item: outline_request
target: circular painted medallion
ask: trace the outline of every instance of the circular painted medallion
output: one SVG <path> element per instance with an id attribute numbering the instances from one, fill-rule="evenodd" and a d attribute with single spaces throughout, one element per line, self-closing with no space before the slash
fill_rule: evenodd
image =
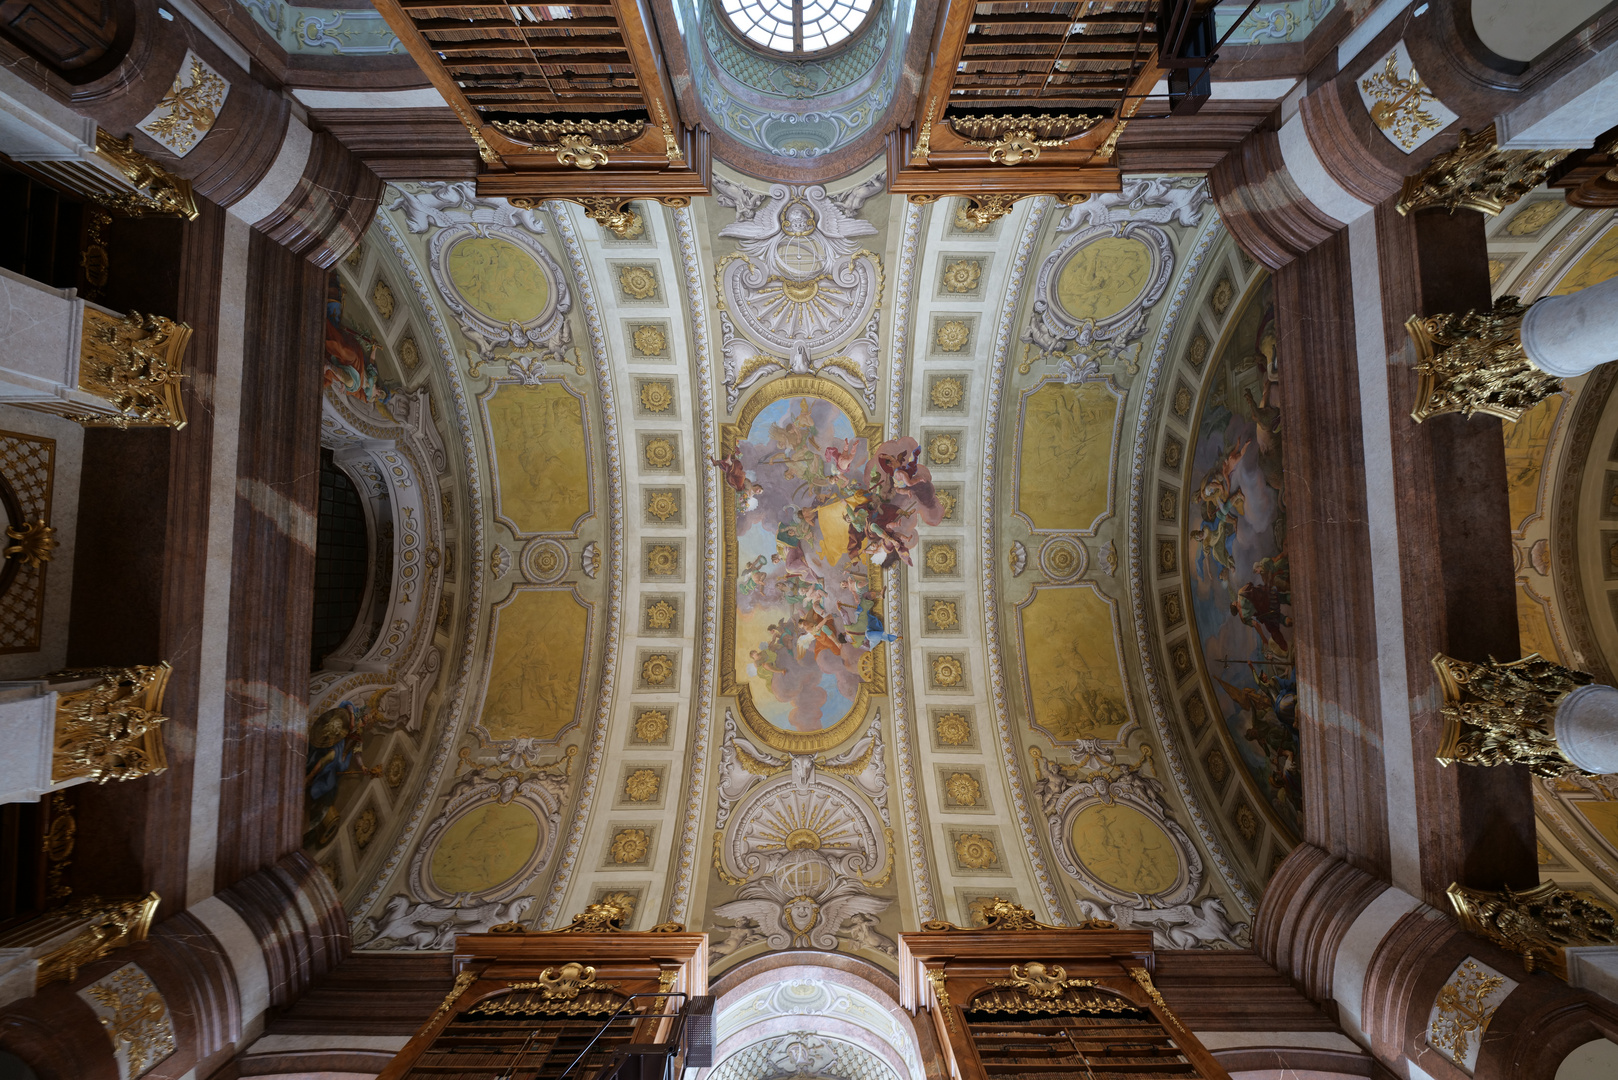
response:
<path id="1" fill-rule="evenodd" d="M 453 822 L 440 837 L 431 858 L 430 871 L 433 884 L 445 894 L 486 893 L 516 877 L 532 860 L 542 840 L 540 822 L 528 807 L 516 801 L 505 804 L 490 802 L 473 807 Z"/>
<path id="2" fill-rule="evenodd" d="M 546 271 L 533 256 L 511 241 L 496 237 L 468 236 L 454 243 L 447 254 L 446 271 L 462 301 L 497 324 L 528 323 L 545 313 L 550 297 L 550 282 Z"/>
<path id="3" fill-rule="evenodd" d="M 1070 834 L 1074 853 L 1087 871 L 1104 884 L 1122 892 L 1150 896 L 1170 892 L 1182 878 L 1182 860 L 1176 844 L 1163 828 L 1148 815 L 1122 802 L 1110 804 L 1097 803 L 1083 809 L 1074 818 Z"/>
<path id="4" fill-rule="evenodd" d="M 1080 245 L 1066 259 L 1057 276 L 1055 296 L 1065 313 L 1075 322 L 1087 320 L 1101 321 L 1119 313 L 1140 295 L 1152 280 L 1153 258 L 1150 248 L 1138 238 L 1120 236 L 1100 238 Z"/>

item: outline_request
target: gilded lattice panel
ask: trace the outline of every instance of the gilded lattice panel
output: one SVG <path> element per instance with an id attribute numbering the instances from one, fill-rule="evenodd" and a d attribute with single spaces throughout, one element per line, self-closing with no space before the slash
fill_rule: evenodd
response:
<path id="1" fill-rule="evenodd" d="M 0 476 L 16 497 L 18 508 L 7 507 L 8 512 L 20 511 L 22 520 L 50 522 L 55 456 L 55 440 L 11 431 L 0 431 Z M 35 567 L 22 560 L 16 560 L 17 572 L 11 586 L 0 594 L 0 654 L 36 651 L 40 648 L 48 562 Z"/>

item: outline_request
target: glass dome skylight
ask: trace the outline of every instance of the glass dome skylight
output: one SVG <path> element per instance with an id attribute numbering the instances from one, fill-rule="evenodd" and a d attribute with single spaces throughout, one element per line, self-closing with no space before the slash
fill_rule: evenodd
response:
<path id="1" fill-rule="evenodd" d="M 862 26 L 876 0 L 718 0 L 719 6 L 735 28 L 747 39 L 760 46 L 781 53 L 814 53 L 841 43 Z"/>

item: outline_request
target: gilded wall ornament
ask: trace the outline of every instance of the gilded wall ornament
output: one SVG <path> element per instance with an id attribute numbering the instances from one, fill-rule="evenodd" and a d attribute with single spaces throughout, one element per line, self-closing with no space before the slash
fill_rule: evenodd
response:
<path id="1" fill-rule="evenodd" d="M 582 568 L 587 577 L 593 579 L 598 576 L 601 563 L 600 549 L 597 541 L 590 541 L 582 548 L 580 560 Z"/>
<path id="2" fill-rule="evenodd" d="M 955 571 L 957 563 L 957 554 L 953 545 L 944 543 L 936 543 L 927 546 L 924 562 L 928 570 L 935 574 L 944 575 L 951 574 Z"/>
<path id="3" fill-rule="evenodd" d="M 1027 553 L 1026 546 L 1020 541 L 1013 541 L 1008 550 L 1008 563 L 1013 577 L 1019 576 L 1027 568 Z"/>
<path id="4" fill-rule="evenodd" d="M 678 610 L 666 600 L 660 599 L 646 608 L 646 621 L 648 626 L 654 629 L 671 629 Z"/>
<path id="5" fill-rule="evenodd" d="M 1175 416 L 1183 418 L 1188 415 L 1193 403 L 1193 396 L 1190 388 L 1181 383 L 1176 389 L 1171 402 L 1171 406 Z"/>
<path id="6" fill-rule="evenodd" d="M 1025 965 L 1010 965 L 1010 979 L 988 980 L 989 986 L 1015 990 L 1035 999 L 1053 1000 L 1064 996 L 1069 990 L 1095 987 L 1094 979 L 1069 979 L 1065 968 L 1061 965 L 1031 962 Z"/>
<path id="7" fill-rule="evenodd" d="M 93 196 L 99 204 L 135 216 L 151 214 L 181 216 L 193 221 L 199 216 L 190 181 L 176 176 L 133 148 L 133 136 L 120 140 L 97 128 L 96 153 L 125 177 L 135 190 L 131 193 Z"/>
<path id="8" fill-rule="evenodd" d="M 646 829 L 628 828 L 616 833 L 610 845 L 610 857 L 615 864 L 625 865 L 638 863 L 645 859 L 649 851 L 650 837 Z"/>
<path id="9" fill-rule="evenodd" d="M 952 629 L 959 626 L 959 616 L 957 606 L 954 601 L 934 600 L 930 604 L 927 610 L 928 619 L 936 626 L 943 629 Z"/>
<path id="10" fill-rule="evenodd" d="M 1383 59 L 1379 68 L 1375 67 L 1358 82 L 1360 96 L 1374 124 L 1392 142 L 1408 155 L 1457 119 L 1457 115 L 1440 102 L 1415 69 L 1402 39 Z"/>
<path id="11" fill-rule="evenodd" d="M 952 293 L 972 293 L 977 290 L 982 272 L 982 261 L 974 259 L 962 259 L 945 265 L 942 276 L 942 283 L 945 290 Z"/>
<path id="12" fill-rule="evenodd" d="M 34 983 L 36 990 L 53 981 L 73 981 L 81 968 L 109 954 L 112 949 L 145 941 L 160 900 L 154 891 L 141 898 L 113 898 L 87 897 L 57 909 L 62 915 L 84 919 L 84 928 L 65 944 L 40 957 Z"/>
<path id="13" fill-rule="evenodd" d="M 1401 214 L 1423 208 L 1475 209 L 1493 217 L 1542 183 L 1550 169 L 1571 151 L 1563 150 L 1539 151 L 1517 150 L 1503 151 L 1498 148 L 1495 124 L 1475 133 L 1462 129 L 1455 149 L 1438 155 L 1421 171 L 1405 179 L 1397 207 Z M 1563 203 L 1546 201 L 1528 211 L 1542 214 L 1538 207 L 1559 208 Z"/>
<path id="14" fill-rule="evenodd" d="M 954 838 L 953 845 L 956 857 L 961 866 L 970 869 L 988 869 L 998 867 L 1000 862 L 992 839 L 977 833 L 962 833 Z"/>
<path id="15" fill-rule="evenodd" d="M 1505 229 L 1507 234 L 1513 236 L 1533 236 L 1559 218 L 1568 207 L 1564 199 L 1543 199 L 1533 202 L 1514 214 Z"/>
<path id="16" fill-rule="evenodd" d="M 1468 956 L 1455 970 L 1437 994 L 1430 1014 L 1427 1033 L 1428 1044 L 1453 1063 L 1469 1072 L 1474 1065 L 1489 1023 L 1502 1002 L 1517 987 L 1516 983 Z"/>
<path id="17" fill-rule="evenodd" d="M 1210 343 L 1206 335 L 1199 333 L 1193 337 L 1187 353 L 1188 362 L 1195 368 L 1200 368 L 1208 354 Z"/>
<path id="18" fill-rule="evenodd" d="M 1437 757 L 1441 764 L 1459 763 L 1473 765 L 1523 764 L 1538 775 L 1551 778 L 1581 772 L 1562 755 L 1555 738 L 1553 721 L 1558 704 L 1569 692 L 1593 682 L 1592 676 L 1556 665 L 1533 654 L 1512 663 L 1472 664 L 1439 654 L 1432 662 L 1439 679 L 1445 728 Z"/>
<path id="19" fill-rule="evenodd" d="M 935 730 L 938 741 L 941 745 L 956 746 L 968 745 L 971 741 L 971 727 L 965 716 L 956 712 L 949 712 L 938 716 L 935 721 Z"/>
<path id="20" fill-rule="evenodd" d="M 674 401 L 671 384 L 664 381 L 649 380 L 640 384 L 639 399 L 643 408 L 652 413 L 668 412 Z"/>
<path id="21" fill-rule="evenodd" d="M 929 438 L 927 444 L 927 450 L 930 462 L 935 465 L 946 465 L 955 461 L 959 451 L 959 444 L 955 436 L 947 433 L 939 433 Z"/>
<path id="22" fill-rule="evenodd" d="M 958 201 L 955 217 L 956 227 L 965 231 L 981 231 L 994 222 L 1010 213 L 1018 196 L 996 194 L 965 198 Z"/>
<path id="23" fill-rule="evenodd" d="M 631 773 L 625 778 L 624 789 L 625 797 L 634 802 L 649 802 L 657 797 L 661 784 L 661 778 L 655 770 L 648 768 L 641 768 Z"/>
<path id="24" fill-rule="evenodd" d="M 1216 314 L 1222 316 L 1226 313 L 1234 297 L 1234 288 L 1229 278 L 1224 276 L 1216 285 L 1210 296 L 1210 302 Z"/>
<path id="25" fill-rule="evenodd" d="M 955 513 L 955 509 L 958 503 L 958 497 L 952 492 L 935 488 L 935 493 L 943 512 L 943 520 L 953 520 Z"/>
<path id="26" fill-rule="evenodd" d="M 361 813 L 356 816 L 351 828 L 356 848 L 363 851 L 375 837 L 378 825 L 378 816 L 374 807 L 366 807 Z"/>
<path id="27" fill-rule="evenodd" d="M 1517 891 L 1507 888 L 1499 892 L 1471 889 L 1453 883 L 1446 891 L 1453 908 L 1464 928 L 1521 957 L 1528 973 L 1544 968 L 1565 981 L 1569 978 L 1566 948 L 1611 947 L 1618 943 L 1618 931 L 1613 912 L 1585 897 L 1561 888 L 1553 881 L 1547 881 L 1529 890 Z"/>
<path id="28" fill-rule="evenodd" d="M 585 209 L 587 217 L 594 221 L 602 228 L 611 232 L 620 239 L 633 239 L 642 235 L 645 231 L 643 216 L 631 208 L 632 201 L 612 197 L 583 197 L 579 201 Z M 652 288 L 655 292 L 655 278 L 652 282 Z"/>
<path id="29" fill-rule="evenodd" d="M 408 371 L 414 371 L 420 364 L 420 352 L 413 335 L 406 335 L 399 344 L 397 350 L 402 366 Z"/>
<path id="30" fill-rule="evenodd" d="M 664 654 L 653 654 L 643 661 L 641 671 L 643 681 L 652 686 L 661 686 L 667 683 L 674 673 L 674 665 L 670 657 Z"/>
<path id="31" fill-rule="evenodd" d="M 178 157 L 183 157 L 193 150 L 214 126 L 230 91 L 230 84 L 202 59 L 188 49 L 168 92 L 136 127 Z"/>
<path id="32" fill-rule="evenodd" d="M 974 148 L 988 149 L 991 162 L 1008 166 L 1037 161 L 1043 148 L 1058 147 L 1095 126 L 1103 118 L 1099 115 L 1022 115 L 984 115 L 952 117 L 949 122 L 953 132 Z"/>
<path id="33" fill-rule="evenodd" d="M 644 447 L 644 458 L 648 468 L 667 469 L 675 463 L 675 450 L 672 442 L 668 439 L 654 438 L 647 441 Z"/>
<path id="34" fill-rule="evenodd" d="M 598 981 L 596 968 L 576 962 L 569 962 L 557 968 L 546 967 L 533 981 L 512 982 L 512 990 L 539 990 L 546 1001 L 574 1001 L 582 993 L 605 989 L 615 989 L 619 984 Z M 620 909 L 615 906 L 610 909 L 611 916 L 622 917 Z M 591 908 L 603 908 L 603 905 L 590 905 Z M 581 917 L 576 915 L 575 922 Z"/>
<path id="35" fill-rule="evenodd" d="M 635 736 L 639 741 L 647 743 L 661 743 L 666 739 L 669 729 L 669 716 L 664 710 L 642 710 L 636 717 L 634 728 Z"/>
<path id="36" fill-rule="evenodd" d="M 952 688 L 961 685 L 964 680 L 964 667 L 959 657 L 952 655 L 941 655 L 934 658 L 931 665 L 933 682 L 940 687 Z"/>
<path id="37" fill-rule="evenodd" d="M 24 521 L 20 527 L 6 527 L 5 536 L 15 542 L 3 549 L 3 557 L 14 559 L 36 569 L 46 562 L 51 561 L 56 546 L 55 529 L 41 521 L 32 522 Z"/>
<path id="38" fill-rule="evenodd" d="M 940 324 L 935 331 L 935 345 L 939 350 L 947 352 L 960 352 L 966 347 L 970 339 L 970 327 L 965 321 L 951 320 Z"/>
<path id="39" fill-rule="evenodd" d="M 408 762 L 401 753 L 395 752 L 384 767 L 384 778 L 390 788 L 397 789 L 403 782 L 408 774 Z"/>
<path id="40" fill-rule="evenodd" d="M 64 411 L 66 415 L 88 426 L 166 426 L 178 430 L 186 425 L 180 386 L 183 358 L 192 334 L 191 326 L 159 316 L 146 316 L 133 311 L 119 319 L 95 309 L 85 309 L 82 325 L 79 388 L 105 400 L 112 408 L 112 414 L 84 410 Z"/>
<path id="41" fill-rule="evenodd" d="M 954 804 L 964 806 L 978 806 L 981 798 L 981 789 L 977 779 L 968 773 L 958 772 L 950 775 L 945 782 L 945 793 Z"/>
<path id="42" fill-rule="evenodd" d="M 934 407 L 944 409 L 956 409 L 963 403 L 965 394 L 963 381 L 959 377 L 948 376 L 935 379 L 931 384 L 929 396 Z"/>
<path id="43" fill-rule="evenodd" d="M 511 570 L 511 558 L 510 551 L 501 545 L 494 545 L 489 556 L 489 573 L 497 580 L 502 578 Z"/>
<path id="44" fill-rule="evenodd" d="M 396 300 L 391 288 L 384 280 L 379 279 L 373 284 L 372 301 L 377 311 L 385 321 L 391 321 L 396 309 Z"/>
<path id="45" fill-rule="evenodd" d="M 661 490 L 652 493 L 647 497 L 646 512 L 650 517 L 656 517 L 660 522 L 666 522 L 671 518 L 676 517 L 681 513 L 677 494 L 673 491 Z"/>
<path id="46" fill-rule="evenodd" d="M 620 287 L 625 296 L 635 299 L 644 300 L 653 298 L 657 291 L 657 281 L 653 272 L 649 267 L 638 265 L 621 267 L 618 277 Z"/>
<path id="47" fill-rule="evenodd" d="M 679 572 L 679 552 L 677 548 L 667 545 L 657 545 L 648 549 L 646 555 L 647 572 L 656 576 L 673 576 Z"/>
<path id="48" fill-rule="evenodd" d="M 667 346 L 667 338 L 659 327 L 652 325 L 642 325 L 637 328 L 632 337 L 633 344 L 638 351 L 644 355 L 651 356 L 659 356 L 663 355 Z"/>
<path id="49" fill-rule="evenodd" d="M 122 1075 L 134 1080 L 176 1051 L 176 1039 L 168 1008 L 162 994 L 140 967 L 131 963 L 92 983 L 78 993 L 90 1005 L 113 1044 L 115 1054 L 122 1058 Z"/>

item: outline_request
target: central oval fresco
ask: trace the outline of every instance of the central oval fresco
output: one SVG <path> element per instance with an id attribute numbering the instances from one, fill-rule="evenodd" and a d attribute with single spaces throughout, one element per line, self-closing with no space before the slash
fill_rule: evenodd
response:
<path id="1" fill-rule="evenodd" d="M 881 428 L 865 423 L 856 399 L 816 378 L 787 378 L 769 384 L 746 402 L 736 425 L 726 425 L 718 466 L 724 479 L 726 534 L 724 692 L 735 696 L 754 734 L 780 749 L 803 753 L 835 744 L 865 717 L 871 693 L 885 693 L 883 646 L 890 641 L 881 600 L 882 571 L 900 561 L 909 564 L 920 524 L 937 525 L 944 514 L 914 438 L 880 441 Z"/>

